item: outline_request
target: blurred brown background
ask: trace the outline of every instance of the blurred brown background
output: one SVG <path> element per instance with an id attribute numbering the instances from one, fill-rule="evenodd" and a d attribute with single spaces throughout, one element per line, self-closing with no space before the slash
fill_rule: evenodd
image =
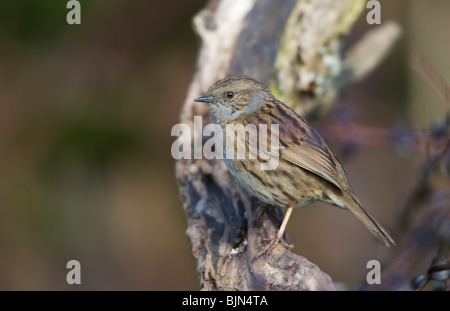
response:
<path id="1" fill-rule="evenodd" d="M 66 1 L 3 0 L 0 4 L 0 290 L 92 289 L 97 290 L 199 290 L 195 266 L 185 234 L 186 221 L 179 198 L 170 147 L 175 138 L 170 136 L 171 127 L 178 122 L 178 116 L 195 64 L 198 41 L 191 28 L 191 17 L 206 4 L 204 0 L 186 1 L 111 0 L 81 1 L 82 25 L 67 25 L 66 20 Z M 351 88 L 340 100 L 340 105 L 350 107 L 358 123 L 389 128 L 403 121 L 422 128 L 434 120 L 442 120 L 446 108 L 435 91 L 408 66 L 409 56 L 417 53 L 424 54 L 449 80 L 450 22 L 450 2 L 445 0 L 382 0 L 382 22 L 392 18 L 402 25 L 405 33 L 387 60 L 363 82 Z M 353 289 L 365 281 L 367 260 L 374 259 L 389 263 L 401 254 L 399 250 L 382 248 L 353 215 L 325 205 L 315 204 L 293 214 L 287 229 L 296 251 L 318 265 L 335 280 Z M 396 236 L 396 208 L 415 180 L 420 153 L 402 157 L 392 148 L 361 148 L 355 155 L 343 161 L 355 191 L 375 217 L 389 228 L 398 242 L 402 243 L 402 236 Z M 81 286 L 69 286 L 66 282 L 66 262 L 72 259 L 81 261 Z M 347 44 L 358 38 L 370 27 L 363 16 L 347 39 Z M 341 146 L 334 142 L 338 155 Z"/>

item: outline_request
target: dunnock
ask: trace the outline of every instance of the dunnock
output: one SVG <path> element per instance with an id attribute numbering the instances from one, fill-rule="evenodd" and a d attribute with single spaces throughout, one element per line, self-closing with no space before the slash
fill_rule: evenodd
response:
<path id="1" fill-rule="evenodd" d="M 275 151 L 279 161 L 277 167 L 272 170 L 262 170 L 261 165 L 264 161 L 259 149 L 257 158 L 229 158 L 225 155 L 227 146 L 224 141 L 223 149 L 225 164 L 238 183 L 252 195 L 271 205 L 287 208 L 285 216 L 276 236 L 267 247 L 272 248 L 280 241 L 287 247 L 282 237 L 293 208 L 302 207 L 313 201 L 318 200 L 352 211 L 380 241 L 383 245 L 387 246 L 391 243 L 395 245 L 393 238 L 363 207 L 355 195 L 347 180 L 345 172 L 340 162 L 321 137 L 304 119 L 287 106 L 275 98 L 267 87 L 255 80 L 249 78 L 232 76 L 218 81 L 209 88 L 207 95 L 195 99 L 195 101 L 207 103 L 213 122 L 220 125 L 225 133 L 227 124 L 257 125 L 266 124 L 269 134 L 273 125 L 279 124 L 279 147 Z M 251 148 L 248 137 L 241 142 L 245 143 L 247 148 Z M 271 136 L 267 134 L 269 141 Z"/>

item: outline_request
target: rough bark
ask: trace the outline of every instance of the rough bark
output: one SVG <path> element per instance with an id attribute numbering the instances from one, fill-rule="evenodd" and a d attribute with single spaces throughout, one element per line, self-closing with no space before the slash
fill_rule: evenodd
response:
<path id="1" fill-rule="evenodd" d="M 203 126 L 210 122 L 206 105 L 195 103 L 193 99 L 204 94 L 210 85 L 219 79 L 231 74 L 252 77 L 269 85 L 276 96 L 306 117 L 326 111 L 345 87 L 367 74 L 379 63 L 399 34 L 398 26 L 390 23 L 377 27 L 350 51 L 346 60 L 340 53 L 340 40 L 350 29 L 365 7 L 365 0 L 317 0 L 313 1 L 293 0 L 249 0 L 245 1 L 223 0 L 212 0 L 194 18 L 194 27 L 201 40 L 196 69 L 180 116 L 181 122 L 189 125 L 192 136 L 183 136 L 186 144 L 196 139 L 202 139 L 202 128 L 194 128 L 193 116 L 203 116 Z M 330 277 L 307 259 L 288 250 L 280 244 L 266 255 L 253 259 L 275 235 L 280 224 L 266 212 L 261 212 L 262 203 L 246 194 L 235 182 L 221 159 L 181 159 L 176 162 L 176 176 L 188 222 L 187 236 L 190 240 L 202 289 L 207 290 L 335 290 Z M 367 49 L 370 53 L 370 62 L 361 67 L 359 63 L 366 58 Z M 381 32 L 386 38 L 381 46 L 377 41 Z M 282 219 L 282 209 L 274 208 L 275 213 Z"/>

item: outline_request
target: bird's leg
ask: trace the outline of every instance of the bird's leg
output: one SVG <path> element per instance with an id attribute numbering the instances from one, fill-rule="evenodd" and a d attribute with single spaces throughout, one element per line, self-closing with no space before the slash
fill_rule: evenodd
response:
<path id="1" fill-rule="evenodd" d="M 276 238 L 278 240 L 282 242 L 285 246 L 294 247 L 284 242 L 283 238 L 284 232 L 286 228 L 288 221 L 293 210 L 293 207 L 288 207 L 288 208 L 285 215 L 283 219 L 283 221 L 277 233 Z"/>
<path id="2" fill-rule="evenodd" d="M 289 250 L 293 249 L 294 245 L 286 243 L 283 238 L 283 237 L 288 221 L 293 210 L 293 207 L 289 207 L 287 210 L 281 225 L 274 239 L 272 239 L 268 245 L 260 252 L 254 257 L 252 261 L 256 260 L 259 257 L 263 254 L 268 253 L 270 253 L 276 245 L 280 242 Z"/>

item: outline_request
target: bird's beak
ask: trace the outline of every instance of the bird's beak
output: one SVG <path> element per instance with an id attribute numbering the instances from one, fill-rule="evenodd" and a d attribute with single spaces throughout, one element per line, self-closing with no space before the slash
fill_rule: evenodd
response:
<path id="1" fill-rule="evenodd" d="M 193 100 L 196 102 L 200 102 L 207 103 L 207 104 L 212 103 L 214 102 L 214 98 L 210 95 L 209 94 L 202 96 Z"/>

